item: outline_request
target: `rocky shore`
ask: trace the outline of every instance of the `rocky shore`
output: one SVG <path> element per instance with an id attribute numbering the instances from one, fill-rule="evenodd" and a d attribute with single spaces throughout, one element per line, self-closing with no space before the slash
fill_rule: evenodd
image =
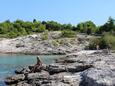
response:
<path id="1" fill-rule="evenodd" d="M 67 55 L 64 57 L 56 60 L 56 63 L 55 63 L 48 65 L 43 64 L 43 70 L 40 72 L 33 73 L 29 73 L 31 69 L 34 66 L 29 66 L 25 68 L 15 70 L 16 73 L 17 74 L 6 78 L 5 83 L 9 85 L 10 86 L 115 86 L 115 55 L 114 53 L 108 54 L 103 51 L 98 51 L 100 52 L 84 53 L 80 54 L 78 53 L 74 53 Z"/>
<path id="2" fill-rule="evenodd" d="M 88 40 L 88 36 L 84 35 L 78 35 L 74 38 L 65 38 L 61 37 L 61 32 L 55 31 L 57 32 L 52 31 L 54 32 L 47 32 L 47 39 L 45 39 L 43 38 L 46 33 L 42 33 L 30 35 L 16 38 L 12 39 L 0 39 L 0 53 L 6 53 L 11 54 L 9 53 L 18 54 L 31 54 L 44 55 L 48 55 L 57 54 L 57 55 L 70 53 L 84 49 L 85 46 L 88 45 L 87 38 Z"/>

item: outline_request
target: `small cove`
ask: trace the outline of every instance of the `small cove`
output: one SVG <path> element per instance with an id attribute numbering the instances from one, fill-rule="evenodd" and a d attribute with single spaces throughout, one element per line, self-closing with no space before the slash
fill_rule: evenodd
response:
<path id="1" fill-rule="evenodd" d="M 6 86 L 4 82 L 4 78 L 11 75 L 16 74 L 14 73 L 15 69 L 19 69 L 18 68 L 34 64 L 36 63 L 36 56 L 38 55 L 13 55 L 5 54 L 1 54 L 0 57 L 0 86 Z M 40 55 L 40 58 L 42 62 L 46 64 L 50 64 L 54 62 L 54 59 L 62 57 L 63 56 L 57 55 Z"/>

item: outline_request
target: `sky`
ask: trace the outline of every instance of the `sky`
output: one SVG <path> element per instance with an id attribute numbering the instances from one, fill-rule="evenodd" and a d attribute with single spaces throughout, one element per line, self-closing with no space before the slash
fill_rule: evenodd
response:
<path id="1" fill-rule="evenodd" d="M 70 23 L 75 25 L 81 22 L 89 21 L 90 20 L 94 22 L 95 24 L 100 25 L 104 24 L 110 16 L 113 18 L 115 18 L 115 0 L 0 0 L 0 22 L 7 20 L 15 21 L 16 19 L 20 19 L 26 21 L 33 21 L 31 20 L 36 19 L 42 21 L 49 21 L 51 20 L 56 21 L 63 24 L 66 23 Z"/>

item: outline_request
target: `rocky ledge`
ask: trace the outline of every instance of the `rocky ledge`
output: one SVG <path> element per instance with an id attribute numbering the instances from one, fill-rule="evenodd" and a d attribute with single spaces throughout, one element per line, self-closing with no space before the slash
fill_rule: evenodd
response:
<path id="1" fill-rule="evenodd" d="M 78 55 L 74 54 L 68 55 L 63 58 L 56 60 L 56 63 L 55 63 L 48 65 L 43 64 L 43 70 L 40 72 L 33 73 L 29 73 L 31 69 L 34 66 L 31 66 L 24 68 L 16 70 L 16 75 L 11 76 L 6 78 L 5 83 L 9 85 L 10 86 L 115 86 L 115 54 L 113 53 L 110 55 L 106 54 L 102 52 L 101 53 L 97 52 L 99 53 L 84 54 Z"/>

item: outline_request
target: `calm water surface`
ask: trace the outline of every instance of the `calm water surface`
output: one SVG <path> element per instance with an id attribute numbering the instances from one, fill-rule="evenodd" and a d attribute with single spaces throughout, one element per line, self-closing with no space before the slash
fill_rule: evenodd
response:
<path id="1" fill-rule="evenodd" d="M 14 74 L 14 70 L 18 68 L 22 68 L 21 67 L 33 64 L 37 63 L 36 62 L 36 55 L 0 55 L 0 86 L 6 86 L 4 82 L 4 78 L 6 77 Z M 55 55 L 41 55 L 40 58 L 41 59 L 43 63 L 49 64 L 54 62 L 54 59 L 62 57 L 63 56 Z"/>

